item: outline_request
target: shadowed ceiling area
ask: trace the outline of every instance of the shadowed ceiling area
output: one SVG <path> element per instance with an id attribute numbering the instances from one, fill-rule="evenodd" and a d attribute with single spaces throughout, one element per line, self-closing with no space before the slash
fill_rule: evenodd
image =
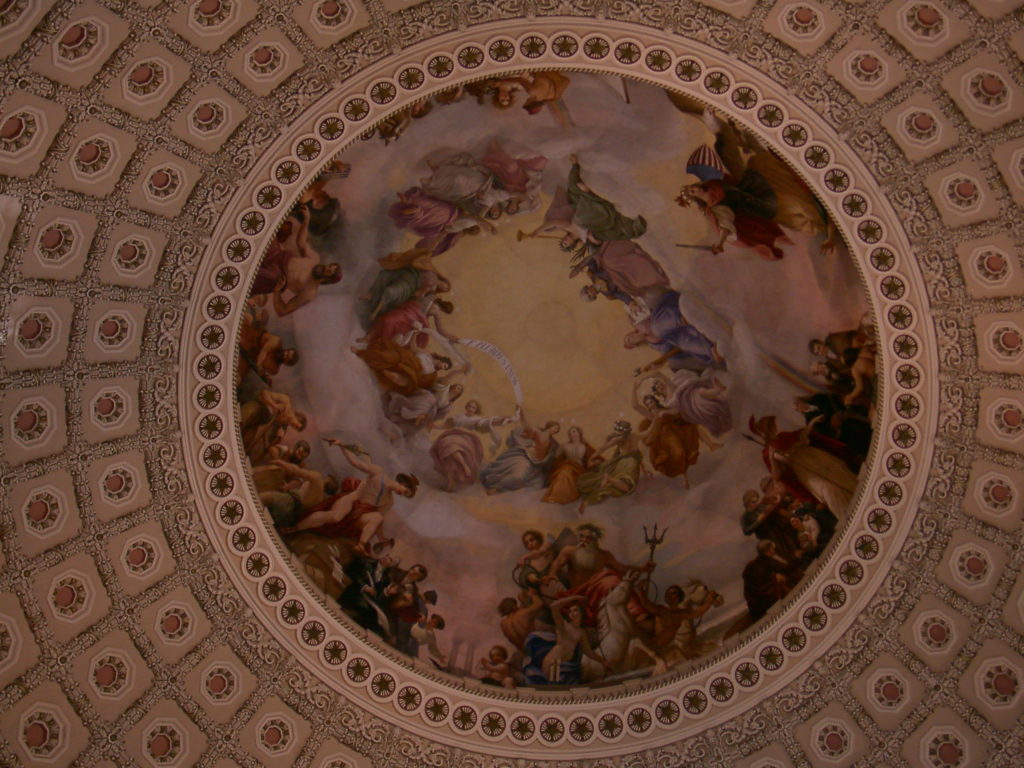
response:
<path id="1" fill-rule="evenodd" d="M 708 0 L 693 2 L 514 0 L 191 0 L 0 1 L 0 505 L 0 765 L 54 766 L 386 768 L 536 766 L 801 768 L 823 766 L 1015 767 L 1024 753 L 1024 583 L 1020 534 L 1024 501 L 1024 265 L 1019 254 L 1024 200 L 1024 18 L 1016 0 Z M 604 535 L 590 561 L 587 522 Z M 799 395 L 825 420 L 793 410 Z"/>

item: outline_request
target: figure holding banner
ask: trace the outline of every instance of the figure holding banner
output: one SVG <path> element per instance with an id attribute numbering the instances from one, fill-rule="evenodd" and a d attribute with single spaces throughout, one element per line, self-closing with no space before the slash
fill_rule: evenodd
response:
<path id="1" fill-rule="evenodd" d="M 446 491 L 452 492 L 461 486 L 468 485 L 476 481 L 484 454 L 483 445 L 478 433 L 489 434 L 491 441 L 491 455 L 501 446 L 495 427 L 513 422 L 513 417 L 487 417 L 482 415 L 480 401 L 470 400 L 466 403 L 464 415 L 451 416 L 444 423 L 445 429 L 432 445 L 430 451 L 435 468 L 444 478 Z"/>

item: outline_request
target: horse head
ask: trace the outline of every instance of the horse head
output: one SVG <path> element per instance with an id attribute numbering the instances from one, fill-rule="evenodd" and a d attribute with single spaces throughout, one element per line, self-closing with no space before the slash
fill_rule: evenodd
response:
<path id="1" fill-rule="evenodd" d="M 608 592 L 605 602 L 609 607 L 613 606 L 618 607 L 625 605 L 628 600 L 633 587 L 633 582 L 629 578 L 629 574 Z"/>
<path id="2" fill-rule="evenodd" d="M 685 602 L 693 604 L 702 604 L 709 594 L 709 589 L 706 584 L 699 580 L 692 579 L 686 583 L 684 588 Z"/>

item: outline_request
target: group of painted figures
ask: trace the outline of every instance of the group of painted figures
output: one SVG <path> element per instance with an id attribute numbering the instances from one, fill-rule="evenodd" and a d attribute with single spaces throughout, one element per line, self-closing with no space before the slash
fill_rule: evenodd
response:
<path id="1" fill-rule="evenodd" d="M 569 278 L 584 277 L 581 299 L 620 301 L 631 326 L 622 339 L 625 348 L 649 348 L 653 358 L 635 371 L 632 395 L 639 423 L 619 419 L 599 446 L 589 442 L 578 425 L 569 426 L 563 440 L 559 421 L 531 424 L 523 407 L 510 414 L 488 415 L 477 398 L 455 410 L 473 368 L 461 348 L 475 343 L 446 329 L 451 284 L 436 264 L 461 238 L 483 236 L 510 217 L 538 209 L 546 157 L 513 157 L 495 140 L 480 157 L 456 152 L 430 163 L 430 175 L 400 194 L 387 213 L 395 226 L 418 237 L 413 248 L 384 256 L 355 309 L 363 331 L 351 350 L 371 372 L 394 441 L 428 435 L 437 485 L 450 493 L 478 483 L 490 494 L 536 489 L 544 503 L 586 506 L 633 494 L 644 475 L 662 474 L 689 488 L 688 470 L 734 426 L 725 386 L 719 378 L 727 365 L 714 342 L 685 318 L 682 297 L 659 262 L 637 242 L 648 228 L 643 216 L 628 217 L 587 185 L 575 155 L 565 184 L 557 187 L 540 227 L 519 237 L 552 239 L 568 260 Z M 237 375 L 242 435 L 260 500 L 311 578 L 359 624 L 396 648 L 444 669 L 450 664 L 437 639 L 446 619 L 432 610 L 439 596 L 426 586 L 428 566 L 420 562 L 402 568 L 385 525 L 397 499 L 415 497 L 421 481 L 409 472 L 390 474 L 357 445 L 328 440 L 353 470 L 343 480 L 310 465 L 311 446 L 298 437 L 308 420 L 273 382 L 282 367 L 296 365 L 299 354 L 272 331 L 271 316 L 285 317 L 315 300 L 322 288 L 342 281 L 341 263 L 324 261 L 340 253 L 344 219 L 339 201 L 325 191 L 328 180 L 347 176 L 347 165 L 335 161 L 301 199 L 261 262 L 243 317 Z M 501 600 L 498 610 L 504 644 L 496 644 L 478 663 L 483 682 L 502 686 L 572 684 L 654 672 L 707 653 L 723 635 L 698 632 L 703 616 L 722 604 L 722 597 L 698 580 L 666 585 L 658 603 L 654 559 L 631 567 L 601 546 L 602 528 L 586 522 L 555 537 L 528 529 L 513 577 L 520 593 Z M 742 572 L 747 612 L 723 631 L 726 636 L 758 620 L 799 581 L 844 517 L 870 445 L 874 379 L 874 333 L 869 323 L 811 341 L 813 392 L 793 402 L 807 424 L 802 430 L 779 431 L 772 415 L 748 423 L 768 472 L 759 489 L 743 493 L 742 531 L 757 538 L 757 556 Z M 814 197 L 787 166 L 728 125 L 703 112 L 716 142 L 693 153 L 685 170 L 700 180 L 682 189 L 678 205 L 699 207 L 719 235 L 712 252 L 728 244 L 780 259 L 787 229 L 825 235 L 824 249 L 833 247 L 832 224 Z M 559 120 L 569 119 L 558 103 L 569 80 L 556 72 L 483 83 L 474 95 L 505 109 L 522 90 L 530 115 L 548 105 Z M 684 98 L 672 96 L 680 111 L 696 111 Z"/>
<path id="2" fill-rule="evenodd" d="M 567 74 L 556 71 L 529 71 L 463 84 L 442 90 L 430 98 L 424 99 L 396 112 L 364 133 L 364 138 L 371 138 L 375 133 L 387 145 L 401 138 L 416 120 L 422 119 L 431 113 L 435 106 L 444 107 L 461 102 L 468 97 L 480 104 L 499 110 L 506 110 L 515 106 L 522 96 L 520 106 L 529 115 L 536 115 L 547 109 L 562 126 L 570 125 L 572 121 L 561 98 L 572 82 Z"/>
<path id="3" fill-rule="evenodd" d="M 495 645 L 478 661 L 485 673 L 481 682 L 507 687 L 590 683 L 664 671 L 671 665 L 705 654 L 714 644 L 698 636 L 697 628 L 704 614 L 723 603 L 721 596 L 696 579 L 667 587 L 661 604 L 649 596 L 656 588 L 650 577 L 655 568 L 654 558 L 636 566 L 625 564 L 600 544 L 605 531 L 591 522 L 576 525 L 575 533 L 566 527 L 556 539 L 531 528 L 521 536 L 526 553 L 519 559 L 513 575 L 520 594 L 502 599 L 497 606 L 502 634 L 513 650 L 502 644 Z"/>
<path id="4" fill-rule="evenodd" d="M 870 448 L 872 393 L 874 343 L 871 327 L 863 326 L 810 341 L 809 350 L 818 360 L 811 369 L 828 377 L 825 390 L 793 399 L 793 407 L 806 420 L 803 429 L 779 432 L 774 415 L 749 420 L 750 438 L 762 444 L 762 456 L 767 472 L 758 490 L 748 490 L 742 495 L 743 511 L 740 522 L 744 534 L 757 538 L 757 555 L 741 572 L 747 611 L 710 631 L 699 631 L 705 615 L 722 604 L 721 596 L 698 579 L 666 587 L 662 604 L 652 599 L 654 558 L 638 566 L 625 565 L 599 544 L 603 531 L 591 522 L 578 525 L 575 534 L 565 528 L 557 539 L 529 529 L 521 539 L 527 552 L 519 560 L 513 577 L 521 592 L 498 603 L 501 632 L 511 646 L 495 645 L 481 661 L 485 683 L 506 686 L 586 683 L 660 672 L 675 664 L 704 655 L 721 640 L 747 628 L 760 619 L 802 579 L 807 569 L 825 549 L 854 496 L 858 472 Z"/>
<path id="5" fill-rule="evenodd" d="M 530 424 L 522 407 L 513 414 L 487 416 L 478 399 L 468 399 L 460 413 L 453 413 L 472 367 L 459 347 L 468 343 L 446 330 L 444 316 L 454 311 L 446 296 L 452 285 L 438 268 L 439 257 L 460 237 L 494 228 L 493 222 L 537 206 L 536 190 L 547 158 L 513 158 L 493 141 L 479 162 L 466 152 L 452 155 L 431 166 L 433 175 L 401 194 L 388 213 L 397 226 L 411 230 L 420 238 L 413 249 L 385 256 L 369 290 L 359 298 L 358 314 L 366 333 L 352 350 L 371 370 L 380 389 L 384 414 L 401 437 L 440 429 L 429 451 L 446 490 L 453 491 L 479 481 L 490 494 L 529 488 L 546 488 L 542 501 L 563 504 L 578 501 L 581 513 L 586 505 L 632 493 L 646 467 L 644 450 L 654 471 L 686 481 L 687 469 L 697 461 L 701 444 L 717 448 L 716 438 L 728 430 L 731 419 L 724 386 L 713 374 L 726 366 L 714 343 L 682 315 L 680 293 L 672 288 L 664 268 L 635 240 L 647 230 L 643 217 L 629 218 L 583 183 L 578 159 L 574 156 L 566 185 L 559 186 L 539 228 L 524 237 L 555 239 L 570 258 L 570 277 L 587 276 L 580 297 L 591 302 L 603 296 L 623 304 L 632 327 L 621 342 L 627 348 L 649 347 L 658 356 L 636 372 L 635 406 L 643 418 L 637 429 L 627 420 L 617 420 L 605 441 L 597 447 L 587 441 L 580 427 L 570 426 L 565 442 L 558 441 L 561 423 Z M 492 456 L 502 445 L 497 429 L 512 424 L 500 453 L 487 463 L 481 434 L 489 438 Z"/>
<path id="6" fill-rule="evenodd" d="M 822 553 L 853 500 L 859 471 L 870 450 L 873 418 L 875 341 L 873 327 L 863 322 L 858 328 L 829 334 L 823 339 L 810 340 L 809 350 L 815 360 L 810 369 L 824 389 L 793 399 L 793 407 L 806 421 L 800 430 L 779 431 L 774 415 L 749 419 L 748 428 L 762 446 L 762 457 L 769 474 L 760 482 L 760 489 L 748 489 L 743 495 L 742 531 L 757 538 L 757 557 L 746 566 L 742 575 L 748 614 L 732 629 L 737 632 L 760 618 L 801 580 L 808 566 Z"/>

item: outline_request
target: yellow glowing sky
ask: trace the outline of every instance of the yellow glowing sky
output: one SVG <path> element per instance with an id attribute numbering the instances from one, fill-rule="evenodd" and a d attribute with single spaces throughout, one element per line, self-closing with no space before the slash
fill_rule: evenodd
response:
<path id="1" fill-rule="evenodd" d="M 649 348 L 626 350 L 622 339 L 632 328 L 622 303 L 601 298 L 591 303 L 580 298 L 580 289 L 590 281 L 582 273 L 569 279 L 570 257 L 560 249 L 557 239 L 517 238 L 517 231 L 531 232 L 540 224 L 550 201 L 546 196 L 537 212 L 497 221 L 497 233 L 463 237 L 454 248 L 435 261 L 440 271 L 451 280 L 455 313 L 446 319 L 446 327 L 459 336 L 485 340 L 499 347 L 508 356 L 521 382 L 529 423 L 539 425 L 548 420 L 561 420 L 563 431 L 573 424 L 581 425 L 587 439 L 596 449 L 616 419 L 624 418 L 636 425 L 640 416 L 632 407 L 633 370 L 658 356 Z M 498 362 L 481 351 L 460 347 L 475 369 L 467 378 L 464 399 L 479 399 L 487 415 L 511 415 L 516 404 L 510 382 Z M 663 200 L 671 201 L 679 186 L 679 158 L 650 166 L 633 167 L 629 187 L 638 182 Z M 688 240 L 705 229 L 700 216 L 672 205 L 663 217 L 644 209 L 650 225 L 669 226 Z M 615 190 L 595 190 L 615 200 Z M 639 213 L 626 205 L 619 207 L 628 215 Z"/>
<path id="2" fill-rule="evenodd" d="M 506 353 L 521 381 L 527 416 L 532 424 L 564 419 L 563 430 L 573 423 L 580 424 L 590 442 L 600 441 L 616 418 L 633 418 L 631 395 L 633 370 L 653 357 L 650 351 L 624 349 L 622 338 L 631 328 L 622 304 L 604 299 L 586 303 L 578 293 L 587 280 L 582 274 L 569 280 L 569 258 L 555 240 L 526 238 L 517 242 L 516 227 L 505 221 L 497 234 L 465 238 L 437 263 L 453 285 L 452 299 L 456 309 L 449 322 L 456 335 L 487 340 Z M 511 384 L 499 364 L 481 351 L 460 347 L 476 369 L 466 379 L 466 396 L 480 400 L 488 415 L 511 414 L 515 406 Z M 529 232 L 541 222 L 541 213 L 517 218 L 514 223 Z"/>
<path id="3" fill-rule="evenodd" d="M 507 226 L 492 236 L 463 240 L 460 248 L 444 258 L 443 271 L 452 281 L 456 306 L 451 325 L 460 336 L 483 339 L 500 347 L 508 356 L 521 382 L 527 415 L 533 424 L 560 418 L 576 421 L 587 431 L 607 429 L 611 420 L 628 408 L 633 371 L 643 360 L 643 353 L 623 347 L 622 340 L 631 327 L 620 303 L 602 300 L 587 303 L 579 296 L 586 279 L 568 280 L 568 256 L 559 249 L 557 241 L 525 239 L 517 243 L 515 229 Z M 476 369 L 467 382 L 467 394 L 480 400 L 488 414 L 510 414 L 515 406 L 511 385 L 495 359 L 477 350 L 468 350 L 469 358 Z M 535 226 L 535 221 L 522 221 L 524 228 Z"/>

